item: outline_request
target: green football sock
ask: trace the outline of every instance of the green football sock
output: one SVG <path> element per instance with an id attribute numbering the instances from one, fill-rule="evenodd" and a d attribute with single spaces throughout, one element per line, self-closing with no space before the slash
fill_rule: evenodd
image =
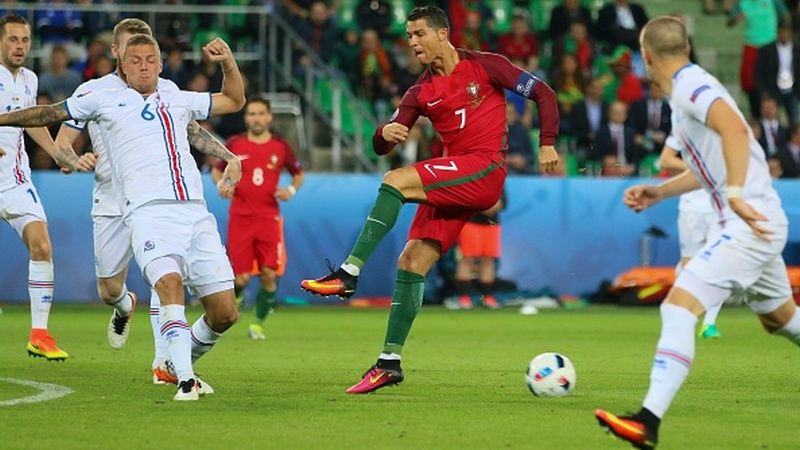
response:
<path id="1" fill-rule="evenodd" d="M 260 289 L 256 298 L 255 313 L 258 324 L 262 322 L 267 318 L 271 308 L 275 305 L 275 291 L 268 291 L 264 289 Z"/>
<path id="2" fill-rule="evenodd" d="M 383 353 L 393 353 L 400 354 L 414 320 L 422 305 L 424 286 L 424 276 L 415 273 L 402 270 L 398 270 L 396 284 L 392 299 L 392 304 L 389 317 L 387 332 L 383 349 Z"/>
<path id="3" fill-rule="evenodd" d="M 378 196 L 363 228 L 350 254 L 344 262 L 355 265 L 360 269 L 380 242 L 396 223 L 400 210 L 405 200 L 401 192 L 392 186 L 384 183 L 380 185 Z"/>

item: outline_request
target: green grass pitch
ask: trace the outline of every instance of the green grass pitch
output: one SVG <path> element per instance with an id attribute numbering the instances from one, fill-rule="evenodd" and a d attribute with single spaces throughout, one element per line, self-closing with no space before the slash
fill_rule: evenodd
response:
<path id="1" fill-rule="evenodd" d="M 61 363 L 29 358 L 24 349 L 30 322 L 27 306 L 6 306 L 0 318 L 0 378 L 15 378 L 62 385 L 75 390 L 71 395 L 40 403 L 0 407 L 0 448 L 108 449 L 112 448 L 185 449 L 259 448 L 348 449 L 365 448 L 440 449 L 617 449 L 630 448 L 601 431 L 591 415 L 597 406 L 620 412 L 637 409 L 647 387 L 650 364 L 660 325 L 656 308 L 630 309 L 594 307 L 576 311 L 545 311 L 536 316 L 521 316 L 513 309 L 497 311 L 451 311 L 427 306 L 418 317 L 404 353 L 405 383 L 362 397 L 343 393 L 375 359 L 382 343 L 387 311 L 332 307 L 282 308 L 267 322 L 268 341 L 253 342 L 246 338 L 247 314 L 195 368 L 216 390 L 217 394 L 185 405 L 170 401 L 175 387 L 151 385 L 149 370 L 153 345 L 146 307 L 137 312 L 128 346 L 116 352 L 106 344 L 105 329 L 110 309 L 100 307 L 54 305 L 50 329 L 72 357 Z M 800 416 L 799 350 L 785 340 L 767 336 L 747 309 L 732 308 L 723 310 L 718 323 L 724 337 L 718 341 L 698 341 L 696 364 L 661 428 L 660 449 L 787 449 L 798 448 L 797 420 Z M 523 371 L 534 354 L 558 350 L 573 359 L 578 379 L 573 396 L 554 399 L 535 398 L 525 388 Z M 0 401 L 36 394 L 31 387 L 0 383 Z M 197 318 L 199 310 L 192 308 L 189 319 Z"/>

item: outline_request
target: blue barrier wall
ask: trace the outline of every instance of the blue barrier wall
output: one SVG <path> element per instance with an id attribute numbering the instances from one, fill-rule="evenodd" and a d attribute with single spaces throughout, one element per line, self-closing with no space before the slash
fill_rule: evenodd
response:
<path id="1" fill-rule="evenodd" d="M 521 288 L 533 290 L 548 286 L 562 293 L 578 294 L 595 290 L 599 282 L 640 263 L 640 237 L 652 225 L 658 226 L 670 234 L 667 239 L 653 241 L 652 264 L 673 265 L 679 259 L 676 230 L 677 200 L 672 199 L 640 214 L 631 213 L 621 202 L 622 191 L 638 180 L 578 179 L 549 179 L 513 176 L 507 183 L 508 206 L 501 216 L 503 228 L 503 253 L 498 276 L 516 281 Z M 298 288 L 301 278 L 320 276 L 326 272 L 325 257 L 337 265 L 348 253 L 375 198 L 380 179 L 377 175 L 336 175 L 308 174 L 305 185 L 291 202 L 284 204 L 288 260 L 287 271 L 280 284 L 279 295 L 312 298 Z M 33 178 L 48 214 L 53 245 L 56 275 L 56 301 L 96 302 L 90 214 L 92 175 L 61 175 L 57 173 L 36 173 Z M 395 271 L 395 261 L 403 247 L 415 206 L 407 205 L 403 209 L 397 225 L 380 246 L 363 270 L 358 292 L 359 296 L 387 296 L 391 294 Z M 9 226 L 0 226 L 0 301 L 27 302 L 26 284 L 28 259 L 25 248 Z M 800 198 L 800 181 L 776 183 L 791 221 L 790 241 L 800 242 Z M 227 202 L 217 196 L 211 180 L 206 179 L 206 196 L 210 209 L 217 217 L 223 238 L 226 232 Z M 133 290 L 145 294 L 147 289 L 136 266 L 132 265 L 128 283 Z"/>

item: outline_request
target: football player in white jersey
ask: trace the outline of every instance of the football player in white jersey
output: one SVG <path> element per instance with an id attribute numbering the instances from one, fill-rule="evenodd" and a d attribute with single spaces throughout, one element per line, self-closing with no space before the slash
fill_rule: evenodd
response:
<path id="1" fill-rule="evenodd" d="M 703 247 L 684 267 L 661 307 L 662 329 L 651 371 L 650 386 L 641 409 L 631 416 L 617 416 L 600 409 L 594 412 L 600 425 L 639 448 L 655 448 L 660 422 L 687 376 L 694 359 L 695 347 L 694 331 L 697 317 L 705 311 L 720 304 L 735 290 L 746 289 L 749 306 L 757 315 L 766 331 L 786 338 L 800 345 L 800 315 L 794 302 L 785 265 L 781 255 L 788 236 L 788 222 L 770 178 L 764 152 L 753 136 L 734 100 L 719 81 L 688 59 L 689 45 L 684 25 L 672 17 L 659 17 L 650 21 L 641 32 L 640 41 L 643 58 L 650 76 L 668 95 L 672 108 L 673 133 L 683 147 L 681 151 L 689 169 L 659 185 L 640 185 L 629 188 L 624 195 L 624 202 L 635 211 L 641 211 L 664 198 L 675 196 L 701 187 L 709 193 L 720 226 Z"/>
<path id="2" fill-rule="evenodd" d="M 94 91 L 82 96 L 73 96 L 55 105 L 34 107 L 0 115 L 0 124 L 40 126 L 71 119 L 98 122 L 112 169 L 112 176 L 122 195 L 122 209 L 125 223 L 130 230 L 134 256 L 147 282 L 157 290 L 161 303 L 161 333 L 167 343 L 169 358 L 179 381 L 174 400 L 197 400 L 203 392 L 203 385 L 197 381 L 191 363 L 211 349 L 218 339 L 238 318 L 234 300 L 233 273 L 219 235 L 214 217 L 208 212 L 203 195 L 202 179 L 189 149 L 187 129 L 191 121 L 241 110 L 245 100 L 241 76 L 228 44 L 217 38 L 203 48 L 206 58 L 221 64 L 223 79 L 221 92 L 212 94 L 158 89 L 158 75 L 162 68 L 160 48 L 150 35 L 136 34 L 127 41 L 120 68 L 126 77 L 128 88 Z M 220 158 L 228 163 L 219 187 L 223 195 L 230 196 L 241 175 L 241 164 L 236 156 L 195 139 L 192 144 L 199 150 Z M 189 287 L 199 295 L 206 312 L 189 328 L 184 311 L 184 278 Z M 75 159 L 74 150 L 60 145 L 55 151 L 67 159 Z"/>
<path id="3" fill-rule="evenodd" d="M 94 245 L 98 293 L 103 301 L 115 309 L 109 321 L 107 332 L 109 344 L 114 348 L 122 348 L 129 337 L 130 323 L 137 296 L 127 290 L 125 283 L 129 261 L 133 257 L 130 233 L 123 221 L 119 190 L 113 183 L 111 166 L 98 122 L 84 122 L 68 121 L 63 124 L 56 138 L 56 144 L 60 146 L 71 146 L 85 127 L 88 131 L 96 161 L 92 212 Z M 152 364 L 153 382 L 157 384 L 177 383 L 176 377 L 168 370 L 166 342 L 161 336 L 159 322 L 160 303 L 157 292 L 152 288 L 150 300 L 150 315 L 155 345 L 155 354 Z M 135 34 L 153 35 L 147 22 L 134 18 L 128 18 L 121 21 L 115 26 L 111 51 L 116 60 L 120 59 L 128 39 Z M 116 71 L 103 77 L 85 82 L 76 89 L 74 95 L 85 95 L 93 91 L 126 88 L 125 76 L 118 65 Z M 189 140 L 194 140 L 197 133 L 209 145 L 216 145 L 221 152 L 225 151 L 224 145 L 216 141 L 208 131 L 194 124 L 189 127 Z M 179 91 L 178 87 L 170 80 L 159 78 L 158 89 Z"/>
<path id="4" fill-rule="evenodd" d="M 51 247 L 46 216 L 36 188 L 32 183 L 28 158 L 24 145 L 23 129 L 15 127 L 0 127 L 0 146 L 3 150 L 0 156 L 0 218 L 10 224 L 22 239 L 29 252 L 28 290 L 31 304 L 32 326 L 26 351 L 31 355 L 52 360 L 65 360 L 69 355 L 57 346 L 55 339 L 48 333 L 48 319 L 53 298 L 54 276 Z M 0 110 L 6 112 L 36 105 L 38 82 L 36 74 L 22 66 L 26 59 L 31 45 L 31 30 L 27 20 L 12 14 L 0 17 Z M 46 128 L 26 128 L 27 133 L 48 153 L 54 150 L 53 140 Z"/>
<path id="5" fill-rule="evenodd" d="M 706 243 L 711 230 L 715 228 L 718 221 L 711 204 L 711 197 L 702 188 L 680 195 L 678 210 L 678 231 L 680 251 L 680 260 L 676 269 L 676 276 L 694 255 L 695 256 Z M 670 135 L 666 141 L 661 153 L 659 162 L 662 169 L 667 171 L 672 175 L 676 175 L 688 169 L 686 163 L 678 156 L 682 147 L 674 136 Z M 716 326 L 716 320 L 723 304 L 708 309 L 704 315 L 703 324 L 698 334 L 702 339 L 717 339 L 722 336 Z"/>

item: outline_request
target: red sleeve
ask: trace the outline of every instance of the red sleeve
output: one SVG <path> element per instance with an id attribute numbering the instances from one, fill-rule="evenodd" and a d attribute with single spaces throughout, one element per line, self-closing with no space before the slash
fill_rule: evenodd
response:
<path id="1" fill-rule="evenodd" d="M 295 176 L 302 173 L 303 171 L 301 163 L 298 160 L 296 156 L 288 142 L 282 141 L 285 147 L 285 154 L 283 167 L 293 176 Z"/>
<path id="2" fill-rule="evenodd" d="M 410 129 L 415 123 L 420 114 L 419 104 L 417 98 L 420 88 L 417 84 L 408 89 L 402 98 L 400 104 L 387 123 L 382 124 L 378 126 L 373 136 L 373 147 L 376 154 L 380 155 L 384 155 L 388 153 L 394 148 L 395 144 L 387 141 L 382 137 L 382 131 L 384 126 L 391 122 L 401 123 Z"/>
<path id="3" fill-rule="evenodd" d="M 542 80 L 513 64 L 505 57 L 499 54 L 484 52 L 467 52 L 468 57 L 472 58 L 483 66 L 490 78 L 491 82 L 501 87 L 515 92 L 535 102 L 538 108 L 540 127 L 540 145 L 554 145 L 558 135 L 559 125 L 559 115 L 555 92 Z"/>

